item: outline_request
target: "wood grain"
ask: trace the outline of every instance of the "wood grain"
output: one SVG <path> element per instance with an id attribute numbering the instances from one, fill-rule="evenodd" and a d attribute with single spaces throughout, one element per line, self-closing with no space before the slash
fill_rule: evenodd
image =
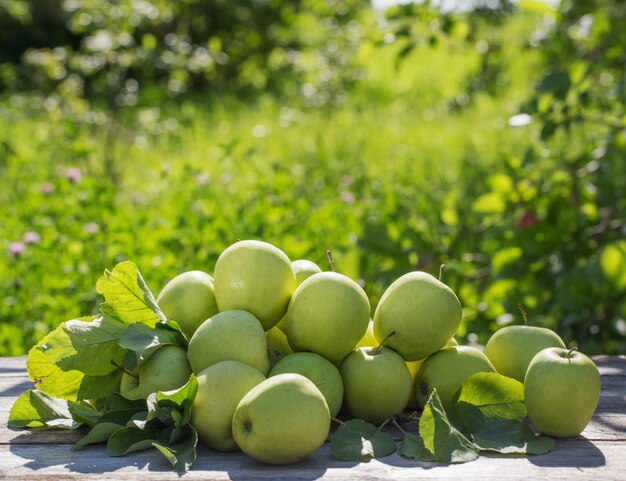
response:
<path id="1" fill-rule="evenodd" d="M 626 356 L 612 357 L 600 356 L 595 358 L 602 374 L 602 390 L 601 399 L 593 419 L 581 436 L 566 440 L 557 440 L 557 450 L 542 456 L 510 457 L 483 454 L 477 461 L 461 465 L 419 463 L 394 455 L 367 463 L 347 463 L 333 460 L 327 443 L 308 459 L 295 465 L 280 467 L 262 465 L 241 453 L 218 453 L 199 446 L 197 460 L 192 471 L 184 475 L 183 479 L 224 480 L 363 480 L 384 479 L 388 480 L 423 479 L 530 479 L 542 477 L 553 479 L 625 479 L 626 467 Z M 107 457 L 105 446 L 92 446 L 76 452 L 70 451 L 70 447 L 84 432 L 78 431 L 13 430 L 7 427 L 10 408 L 19 395 L 33 386 L 25 373 L 25 358 L 0 358 L 0 479 L 10 478 L 25 480 L 61 480 L 65 479 L 100 480 L 123 479 L 127 481 L 161 479 L 178 479 L 165 459 L 153 449 L 120 458 Z"/>

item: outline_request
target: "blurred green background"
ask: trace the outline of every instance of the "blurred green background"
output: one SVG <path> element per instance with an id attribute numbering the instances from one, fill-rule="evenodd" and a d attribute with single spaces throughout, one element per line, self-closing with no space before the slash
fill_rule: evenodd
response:
<path id="1" fill-rule="evenodd" d="M 437 274 L 441 263 L 449 265 L 444 280 L 458 293 L 465 310 L 459 341 L 482 345 L 496 328 L 521 321 L 516 305 L 522 301 L 533 324 L 554 328 L 570 346 L 578 344 L 585 353 L 626 353 L 626 3 L 616 0 L 564 1 L 552 7 L 541 1 L 485 1 L 406 4 L 384 8 L 359 0 L 321 0 L 233 2 L 225 0 L 0 0 L 0 355 L 21 355 L 59 322 L 93 312 L 99 302 L 94 283 L 105 269 L 126 258 L 135 261 L 155 294 L 174 275 L 192 268 L 212 272 L 217 255 L 236 239 L 257 238 L 276 244 L 293 259 L 308 258 L 326 267 L 325 251 L 332 248 L 337 269 L 361 282 L 375 307 L 384 289 L 401 274 L 417 269 Z"/>

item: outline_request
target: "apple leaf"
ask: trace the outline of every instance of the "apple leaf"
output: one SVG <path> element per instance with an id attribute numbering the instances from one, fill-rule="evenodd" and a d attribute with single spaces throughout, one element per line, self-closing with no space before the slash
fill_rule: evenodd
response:
<path id="1" fill-rule="evenodd" d="M 399 448 L 398 453 L 401 456 L 423 462 L 432 462 L 436 460 L 433 454 L 425 447 L 423 439 L 419 435 L 407 434 L 404 437 Z"/>
<path id="2" fill-rule="evenodd" d="M 83 400 L 84 401 L 77 402 L 67 401 L 68 407 L 73 419 L 78 422 L 87 426 L 92 427 L 97 423 L 99 418 L 103 414 L 102 411 L 95 407 L 87 401 Z"/>
<path id="3" fill-rule="evenodd" d="M 66 401 L 61 399 L 57 399 L 49 396 L 43 392 L 38 390 L 28 390 L 21 395 L 12 406 L 9 416 L 8 425 L 13 428 L 35 428 L 42 427 L 50 429 L 74 429 L 82 425 L 73 419 Z"/>
<path id="4" fill-rule="evenodd" d="M 74 320 L 63 323 L 47 335 L 30 350 L 26 364 L 30 378 L 40 390 L 51 396 L 72 401 L 84 399 L 98 399 L 118 390 L 120 375 L 111 361 L 121 361 L 126 353 L 117 343 L 127 326 L 106 315 L 100 315 L 89 321 Z"/>
<path id="5" fill-rule="evenodd" d="M 139 323 L 129 325 L 119 341 L 119 346 L 134 352 L 136 355 L 136 366 L 144 362 L 161 347 L 168 345 L 184 346 L 185 340 L 181 333 L 168 324 L 164 324 L 153 327 Z"/>
<path id="6" fill-rule="evenodd" d="M 130 324 L 139 322 L 150 326 L 154 326 L 159 323 L 166 323 L 167 319 L 158 306 L 153 295 L 147 286 L 136 265 L 130 261 L 125 261 L 116 265 L 112 271 L 106 270 L 97 282 L 96 287 L 97 291 L 104 296 L 105 301 L 100 307 L 101 312 L 108 314 L 122 322 Z"/>
<path id="7" fill-rule="evenodd" d="M 76 451 L 87 445 L 103 442 L 108 440 L 114 432 L 124 427 L 125 426 L 112 422 L 101 422 L 97 424 L 71 448 L 71 451 Z"/>
<path id="8" fill-rule="evenodd" d="M 176 390 L 161 392 L 156 393 L 157 403 L 160 407 L 168 407 L 175 408 L 180 413 L 181 418 L 177 425 L 184 425 L 189 423 L 191 418 L 191 410 L 198 388 L 198 382 L 195 376 L 192 373 L 187 383 Z"/>
<path id="9" fill-rule="evenodd" d="M 519 420 L 507 419 L 500 419 L 496 420 L 491 420 L 480 430 L 472 435 L 475 443 L 481 451 L 487 450 L 507 454 L 543 454 L 552 451 L 555 446 L 554 440 L 548 437 L 535 435 L 528 425 Z"/>
<path id="10" fill-rule="evenodd" d="M 153 446 L 161 452 L 180 475 L 190 469 L 196 458 L 196 448 L 198 440 L 198 436 L 194 427 L 191 424 L 187 425 L 188 431 L 188 435 L 184 437 L 182 441 L 172 444 L 153 443 Z"/>
<path id="11" fill-rule="evenodd" d="M 396 446 L 391 435 L 381 431 L 375 426 L 359 419 L 353 419 L 346 422 L 339 427 L 331 437 L 331 451 L 334 458 L 343 461 L 368 461 L 373 458 L 380 458 L 393 454 L 396 450 Z"/>
<path id="12" fill-rule="evenodd" d="M 433 390 L 421 416 L 419 424 L 419 431 L 424 443 L 425 448 L 433 454 L 436 461 L 450 463 L 462 463 L 472 461 L 478 458 L 479 454 L 477 447 L 457 429 L 451 424 L 442 405 L 436 390 Z"/>
<path id="13" fill-rule="evenodd" d="M 458 402 L 452 404 L 447 411 L 448 418 L 451 424 L 462 432 L 467 437 L 483 428 L 489 419 L 484 414 L 479 407 L 465 402 Z"/>
<path id="14" fill-rule="evenodd" d="M 125 427 L 115 430 L 110 436 L 107 445 L 107 449 L 109 456 L 122 456 L 132 452 L 143 450 L 152 447 L 154 443 L 158 443 L 157 436 L 157 428 L 152 426 L 146 427 L 146 429 L 141 429 L 135 426 Z"/>
<path id="15" fill-rule="evenodd" d="M 478 407 L 487 418 L 500 418 L 522 420 L 527 414 L 524 399 L 524 389 L 522 383 L 516 380 L 497 373 L 482 373 L 472 374 L 465 382 L 453 398 L 453 402 L 464 402 Z"/>

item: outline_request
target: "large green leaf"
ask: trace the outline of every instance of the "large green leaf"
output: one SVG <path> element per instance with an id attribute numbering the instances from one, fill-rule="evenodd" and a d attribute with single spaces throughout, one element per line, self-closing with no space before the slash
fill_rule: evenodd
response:
<path id="1" fill-rule="evenodd" d="M 100 307 L 101 311 L 127 324 L 142 323 L 151 326 L 168 321 L 158 306 L 152 293 L 148 288 L 135 264 L 130 261 L 125 261 L 116 265 L 112 272 L 107 270 L 97 282 L 96 287 L 98 292 L 104 296 L 105 302 Z"/>
<path id="2" fill-rule="evenodd" d="M 407 458 L 414 459 L 421 462 L 431 462 L 436 461 L 435 456 L 425 447 L 423 439 L 419 435 L 407 434 L 404 437 L 399 448 L 398 453 L 400 455 Z"/>
<path id="3" fill-rule="evenodd" d="M 21 395 L 12 406 L 9 416 L 8 425 L 14 428 L 28 428 L 43 427 L 53 429 L 75 429 L 82 424 L 73 420 L 66 401 L 59 399 L 53 398 L 38 390 L 28 390 Z"/>
<path id="4" fill-rule="evenodd" d="M 396 450 L 396 446 L 390 434 L 381 431 L 375 426 L 359 419 L 353 419 L 342 424 L 331 437 L 331 451 L 335 459 L 346 461 L 368 461 L 373 458 L 379 458 L 393 454 Z"/>
<path id="5" fill-rule="evenodd" d="M 184 346 L 184 338 L 180 333 L 164 324 L 153 327 L 140 323 L 130 324 L 119 341 L 119 346 L 132 351 L 136 353 L 137 364 L 144 362 L 159 349 L 166 345 L 171 345 Z"/>
<path id="6" fill-rule="evenodd" d="M 424 443 L 425 448 L 429 450 L 434 456 L 435 461 L 450 463 L 462 463 L 472 461 L 478 458 L 479 454 L 477 447 L 449 422 L 436 390 L 434 390 L 425 407 L 419 422 L 419 431 Z"/>
<path id="7" fill-rule="evenodd" d="M 112 433 L 107 444 L 107 449 L 109 456 L 122 456 L 132 452 L 147 449 L 153 446 L 153 444 L 158 443 L 157 434 L 157 429 L 153 427 L 142 429 L 133 426 L 131 427 L 125 427 L 117 430 Z"/>
<path id="8" fill-rule="evenodd" d="M 190 469 L 196 458 L 196 449 L 198 438 L 197 432 L 191 424 L 186 426 L 186 433 L 182 436 L 182 440 L 173 444 L 153 443 L 154 447 L 161 452 L 180 475 Z"/>
<path id="9" fill-rule="evenodd" d="M 473 440 L 480 450 L 487 450 L 507 454 L 544 454 L 554 449 L 554 440 L 544 436 L 536 436 L 530 428 L 524 423 L 518 420 L 510 419 L 499 419 L 497 420 L 491 420 L 480 430 L 473 434 Z"/>
<path id="10" fill-rule="evenodd" d="M 526 415 L 526 407 L 524 401 L 524 389 L 522 384 L 517 380 L 495 373 L 477 373 L 468 378 L 453 398 L 453 402 L 462 402 L 476 406 L 488 418 L 523 419 Z"/>

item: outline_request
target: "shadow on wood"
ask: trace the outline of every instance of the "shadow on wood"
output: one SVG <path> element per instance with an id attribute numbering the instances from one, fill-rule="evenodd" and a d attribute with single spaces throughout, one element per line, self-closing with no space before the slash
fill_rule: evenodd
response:
<path id="1" fill-rule="evenodd" d="M 606 466 L 606 460 L 604 455 L 599 448 L 583 436 L 578 437 L 570 439 L 557 440 L 555 450 L 545 455 L 529 456 L 527 460 L 538 467 L 547 468 L 560 468 L 564 467 L 573 468 L 596 468 Z M 550 477 L 549 470 L 546 470 L 546 478 Z"/>

